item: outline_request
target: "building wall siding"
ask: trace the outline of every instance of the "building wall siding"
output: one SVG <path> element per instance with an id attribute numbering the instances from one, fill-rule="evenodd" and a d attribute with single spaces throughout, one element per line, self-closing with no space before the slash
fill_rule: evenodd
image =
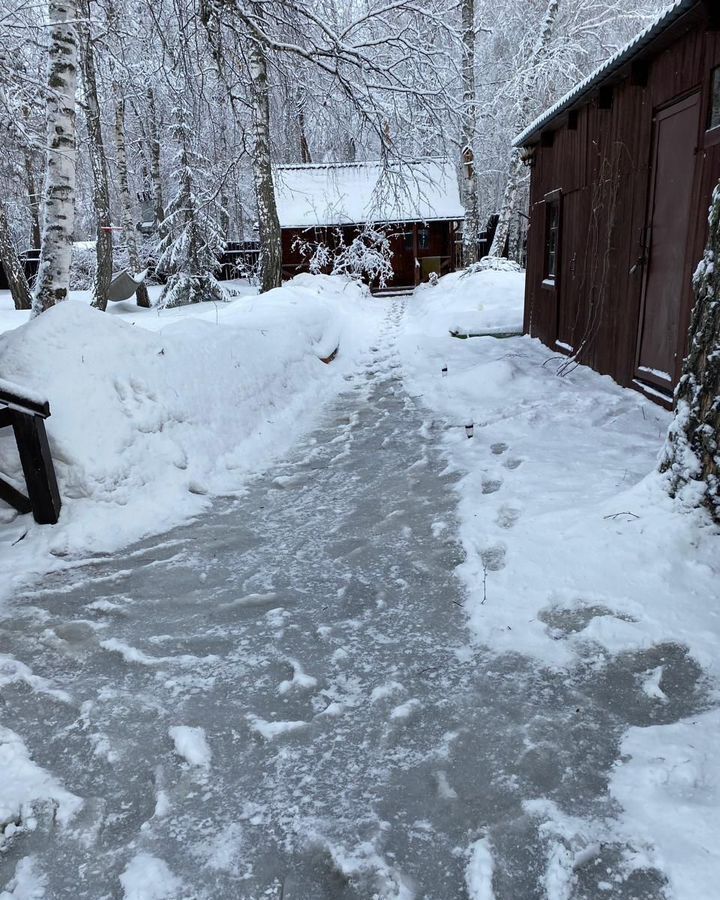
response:
<path id="1" fill-rule="evenodd" d="M 647 220 L 654 134 L 654 115 L 659 109 L 697 90 L 701 91 L 700 129 L 698 134 L 689 232 L 676 235 L 685 245 L 681 333 L 685 342 L 692 304 L 691 275 L 704 249 L 708 208 L 712 191 L 720 176 L 720 142 L 714 144 L 704 132 L 709 113 L 711 70 L 720 63 L 720 34 L 707 31 L 700 16 L 663 36 L 663 45 L 648 61 L 647 84 L 632 84 L 630 65 L 621 81 L 614 83 L 611 109 L 601 108 L 598 95 L 576 111 L 575 129 L 570 129 L 567 117 L 554 127 L 552 143 L 544 139 L 535 148 L 531 182 L 525 329 L 559 353 L 571 346 L 581 361 L 627 386 L 634 386 L 644 270 L 640 263 Z M 546 194 L 561 190 L 561 271 L 554 290 L 544 286 Z M 685 348 L 679 345 L 673 377 L 678 378 Z"/>

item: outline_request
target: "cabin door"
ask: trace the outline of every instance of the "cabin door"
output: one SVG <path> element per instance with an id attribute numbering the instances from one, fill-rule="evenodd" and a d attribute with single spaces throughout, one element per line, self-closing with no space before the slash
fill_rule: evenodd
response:
<path id="1" fill-rule="evenodd" d="M 639 326 L 636 378 L 670 394 L 674 385 L 681 333 L 686 329 L 688 323 L 681 321 L 685 289 L 686 267 L 685 262 L 699 121 L 700 94 L 696 93 L 656 114 L 648 216 L 647 257 Z"/>

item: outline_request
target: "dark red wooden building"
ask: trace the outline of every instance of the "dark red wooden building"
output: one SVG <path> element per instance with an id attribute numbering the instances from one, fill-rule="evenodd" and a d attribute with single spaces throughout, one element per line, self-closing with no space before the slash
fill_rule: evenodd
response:
<path id="1" fill-rule="evenodd" d="M 320 242 L 333 246 L 338 230 L 349 244 L 364 225 L 371 224 L 388 235 L 392 252 L 393 279 L 388 285 L 389 289 L 413 287 L 433 273 L 444 274 L 455 269 L 461 241 L 460 227 L 465 214 L 459 199 L 457 175 L 450 160 L 433 158 L 406 163 L 401 166 L 384 164 L 378 161 L 280 166 L 275 171 L 275 193 L 282 234 L 283 273 L 287 278 L 308 270 L 308 257 L 298 249 L 298 241 L 311 245 Z"/>
<path id="2" fill-rule="evenodd" d="M 524 330 L 559 352 L 573 356 L 624 385 L 637 388 L 669 406 L 685 353 L 692 303 L 692 274 L 703 253 L 711 194 L 720 177 L 720 0 L 678 0 L 658 20 L 532 124 L 516 141 L 532 169 Z"/>

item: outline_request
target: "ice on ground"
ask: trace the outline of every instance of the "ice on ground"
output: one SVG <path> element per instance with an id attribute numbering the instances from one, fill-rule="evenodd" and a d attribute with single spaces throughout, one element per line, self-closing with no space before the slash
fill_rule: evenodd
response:
<path id="1" fill-rule="evenodd" d="M 124 892 L 124 900 L 175 900 L 180 897 L 183 886 L 182 881 L 172 873 L 165 861 L 148 853 L 140 852 L 133 857 L 120 877 L 120 881 Z"/>
<path id="2" fill-rule="evenodd" d="M 173 741 L 176 753 L 187 761 L 191 766 L 209 767 L 212 754 L 203 728 L 191 726 L 171 726 L 167 732 Z"/>
<path id="3" fill-rule="evenodd" d="M 621 819 L 626 829 L 655 848 L 675 900 L 696 900 L 715 895 L 720 875 L 720 845 L 718 841 L 718 811 L 720 807 L 720 711 L 715 710 L 674 724 L 630 729 L 622 742 L 621 749 L 625 761 L 617 763 L 610 782 L 610 791 L 624 809 Z"/>
<path id="4" fill-rule="evenodd" d="M 465 879 L 468 892 L 469 900 L 495 900 L 495 894 L 493 888 L 494 861 L 490 844 L 488 840 L 484 838 L 474 842 L 470 848 L 469 859 L 465 872 Z"/>
<path id="5" fill-rule="evenodd" d="M 246 718 L 252 730 L 263 737 L 266 741 L 271 741 L 280 736 L 298 731 L 306 727 L 308 723 L 304 721 L 269 721 L 252 714 L 248 714 Z"/>
<path id="6" fill-rule="evenodd" d="M 0 652 L 0 689 L 18 682 L 23 682 L 35 691 L 46 694 L 66 703 L 72 703 L 72 698 L 66 691 L 56 688 L 45 678 L 35 675 L 30 667 L 9 655 Z"/>
<path id="7" fill-rule="evenodd" d="M 52 808 L 52 816 L 62 825 L 67 825 L 82 806 L 82 800 L 64 788 L 55 777 L 33 761 L 24 742 L 15 732 L 0 726 L 0 821 L 0 846 L 18 832 L 26 830 L 32 831 L 37 827 L 43 804 Z"/>

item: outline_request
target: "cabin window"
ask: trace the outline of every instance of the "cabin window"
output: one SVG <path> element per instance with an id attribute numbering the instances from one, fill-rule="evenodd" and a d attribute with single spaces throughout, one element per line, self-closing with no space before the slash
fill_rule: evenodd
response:
<path id="1" fill-rule="evenodd" d="M 720 65 L 713 70 L 712 77 L 710 115 L 708 129 L 712 129 L 720 126 Z"/>
<path id="2" fill-rule="evenodd" d="M 546 228 L 544 279 L 553 281 L 557 278 L 558 272 L 559 240 L 560 218 L 560 201 L 558 199 L 550 201 L 546 201 Z"/>
<path id="3" fill-rule="evenodd" d="M 429 248 L 430 244 L 430 233 L 429 228 L 425 227 L 418 230 L 418 246 L 420 250 L 425 250 Z"/>

